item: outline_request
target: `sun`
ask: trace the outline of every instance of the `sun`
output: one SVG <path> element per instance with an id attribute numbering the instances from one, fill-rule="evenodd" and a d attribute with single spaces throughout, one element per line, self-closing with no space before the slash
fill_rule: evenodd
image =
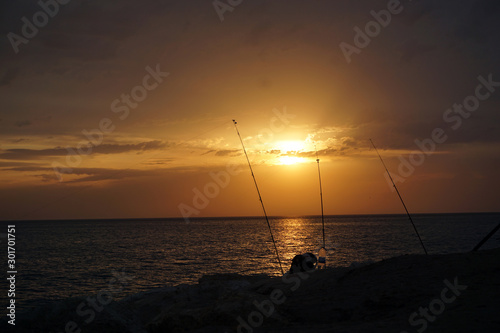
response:
<path id="1" fill-rule="evenodd" d="M 305 148 L 304 147 L 305 145 L 303 141 L 278 141 L 276 145 L 276 149 L 281 151 L 283 153 L 295 153 L 300 151 Z"/>
<path id="2" fill-rule="evenodd" d="M 308 159 L 302 157 L 296 156 L 299 152 L 303 151 L 305 147 L 305 142 L 301 141 L 293 140 L 287 141 L 281 141 L 277 142 L 273 148 L 280 152 L 280 156 L 276 157 L 275 164 L 280 165 L 292 165 L 300 163 L 304 163 L 308 161 Z"/>

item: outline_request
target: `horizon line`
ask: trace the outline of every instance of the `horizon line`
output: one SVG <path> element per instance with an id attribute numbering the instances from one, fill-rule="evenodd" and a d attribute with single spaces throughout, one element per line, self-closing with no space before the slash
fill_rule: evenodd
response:
<path id="1" fill-rule="evenodd" d="M 116 221 L 120 220 L 125 221 L 139 221 L 137 220 L 148 221 L 175 220 L 186 220 L 182 217 L 142 217 L 122 218 L 116 217 L 118 218 L 69 218 L 25 219 L 10 219 L 0 220 L 0 223 L 7 222 L 26 222 L 49 221 L 65 221 L 69 222 L 74 221 Z M 324 217 L 341 217 L 376 216 L 407 216 L 407 213 L 376 213 L 372 214 L 369 213 L 365 214 L 338 214 L 324 215 Z M 225 220 L 232 219 L 252 219 L 265 218 L 261 215 L 256 215 L 254 216 L 216 216 L 194 217 L 189 220 L 225 219 Z M 448 212 L 444 213 L 412 213 L 413 216 L 422 215 L 455 215 L 478 214 L 500 214 L 500 212 Z M 289 218 L 320 218 L 322 215 L 296 215 L 292 216 L 280 215 L 267 216 L 272 219 Z"/>

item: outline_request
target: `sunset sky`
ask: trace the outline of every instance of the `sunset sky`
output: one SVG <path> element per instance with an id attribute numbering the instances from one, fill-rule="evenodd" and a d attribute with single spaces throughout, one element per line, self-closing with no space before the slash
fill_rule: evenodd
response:
<path id="1" fill-rule="evenodd" d="M 319 154 L 326 214 L 404 213 L 403 207 L 389 185 L 384 169 L 368 139 L 372 138 L 392 174 L 411 213 L 500 211 L 500 111 L 500 4 L 497 0 L 457 1 L 335 1 L 266 1 L 262 0 L 220 1 L 217 10 L 213 1 L 72 1 L 55 9 L 53 1 L 47 0 L 49 16 L 36 1 L 1 2 L 0 95 L 0 219 L 33 219 L 179 217 L 188 210 L 191 217 L 261 215 L 261 207 L 232 119 L 236 119 L 269 215 L 316 215 L 321 213 L 315 148 Z M 434 153 L 422 154 L 421 149 L 434 149 Z"/>

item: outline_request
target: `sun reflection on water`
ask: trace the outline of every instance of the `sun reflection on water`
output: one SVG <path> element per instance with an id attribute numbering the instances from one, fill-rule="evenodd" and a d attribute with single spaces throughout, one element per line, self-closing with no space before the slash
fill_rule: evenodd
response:
<path id="1" fill-rule="evenodd" d="M 295 255 L 311 251 L 310 246 L 310 235 L 312 224 L 308 223 L 308 221 L 302 218 L 284 218 L 276 221 L 276 224 L 280 226 L 276 231 L 276 238 L 281 250 L 280 255 L 287 264 L 292 260 Z"/>

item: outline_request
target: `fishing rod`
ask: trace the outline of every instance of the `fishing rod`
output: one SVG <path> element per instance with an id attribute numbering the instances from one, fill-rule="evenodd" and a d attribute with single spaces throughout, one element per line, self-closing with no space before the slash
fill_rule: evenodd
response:
<path id="1" fill-rule="evenodd" d="M 317 150 L 315 145 L 315 149 L 317 160 L 316 158 L 318 171 L 319 183 L 320 194 L 321 208 L 322 230 L 323 238 L 323 248 L 326 248 L 325 241 L 325 233 L 324 214 L 324 208 L 323 203 L 322 186 L 320 169 L 320 159 L 319 159 Z"/>
<path id="2" fill-rule="evenodd" d="M 384 167 L 386 171 L 401 202 L 405 210 L 414 229 L 423 248 L 426 255 L 428 254 L 426 249 L 419 234 L 415 225 L 407 208 L 397 188 L 395 183 L 392 178 L 382 158 L 374 144 L 372 140 L 370 139 L 369 139 L 374 148 Z"/>
<path id="3" fill-rule="evenodd" d="M 326 249 L 325 234 L 324 213 L 323 197 L 322 192 L 322 186 L 320 168 L 320 159 L 319 159 L 317 150 L 315 144 L 315 150 L 317 159 L 316 159 L 318 171 L 319 185 L 320 193 L 321 211 L 322 227 L 323 243 L 323 247 L 319 250 L 318 257 L 318 263 L 317 267 L 320 269 L 326 268 L 326 255 L 327 257 Z"/>
<path id="4" fill-rule="evenodd" d="M 500 224 L 499 224 L 486 236 L 482 239 L 472 251 L 473 252 L 479 250 L 480 247 L 490 238 L 500 229 Z"/>
<path id="5" fill-rule="evenodd" d="M 252 167 L 250 162 L 242 139 L 237 127 L 237 123 L 233 118 L 233 122 L 244 151 L 249 167 L 258 195 L 263 211 L 271 237 L 276 253 L 277 259 L 282 273 L 284 276 L 284 273 L 280 259 L 278 251 L 275 240 L 273 236 L 272 230 L 270 224 L 264 205 L 255 177 L 253 172 Z"/>

